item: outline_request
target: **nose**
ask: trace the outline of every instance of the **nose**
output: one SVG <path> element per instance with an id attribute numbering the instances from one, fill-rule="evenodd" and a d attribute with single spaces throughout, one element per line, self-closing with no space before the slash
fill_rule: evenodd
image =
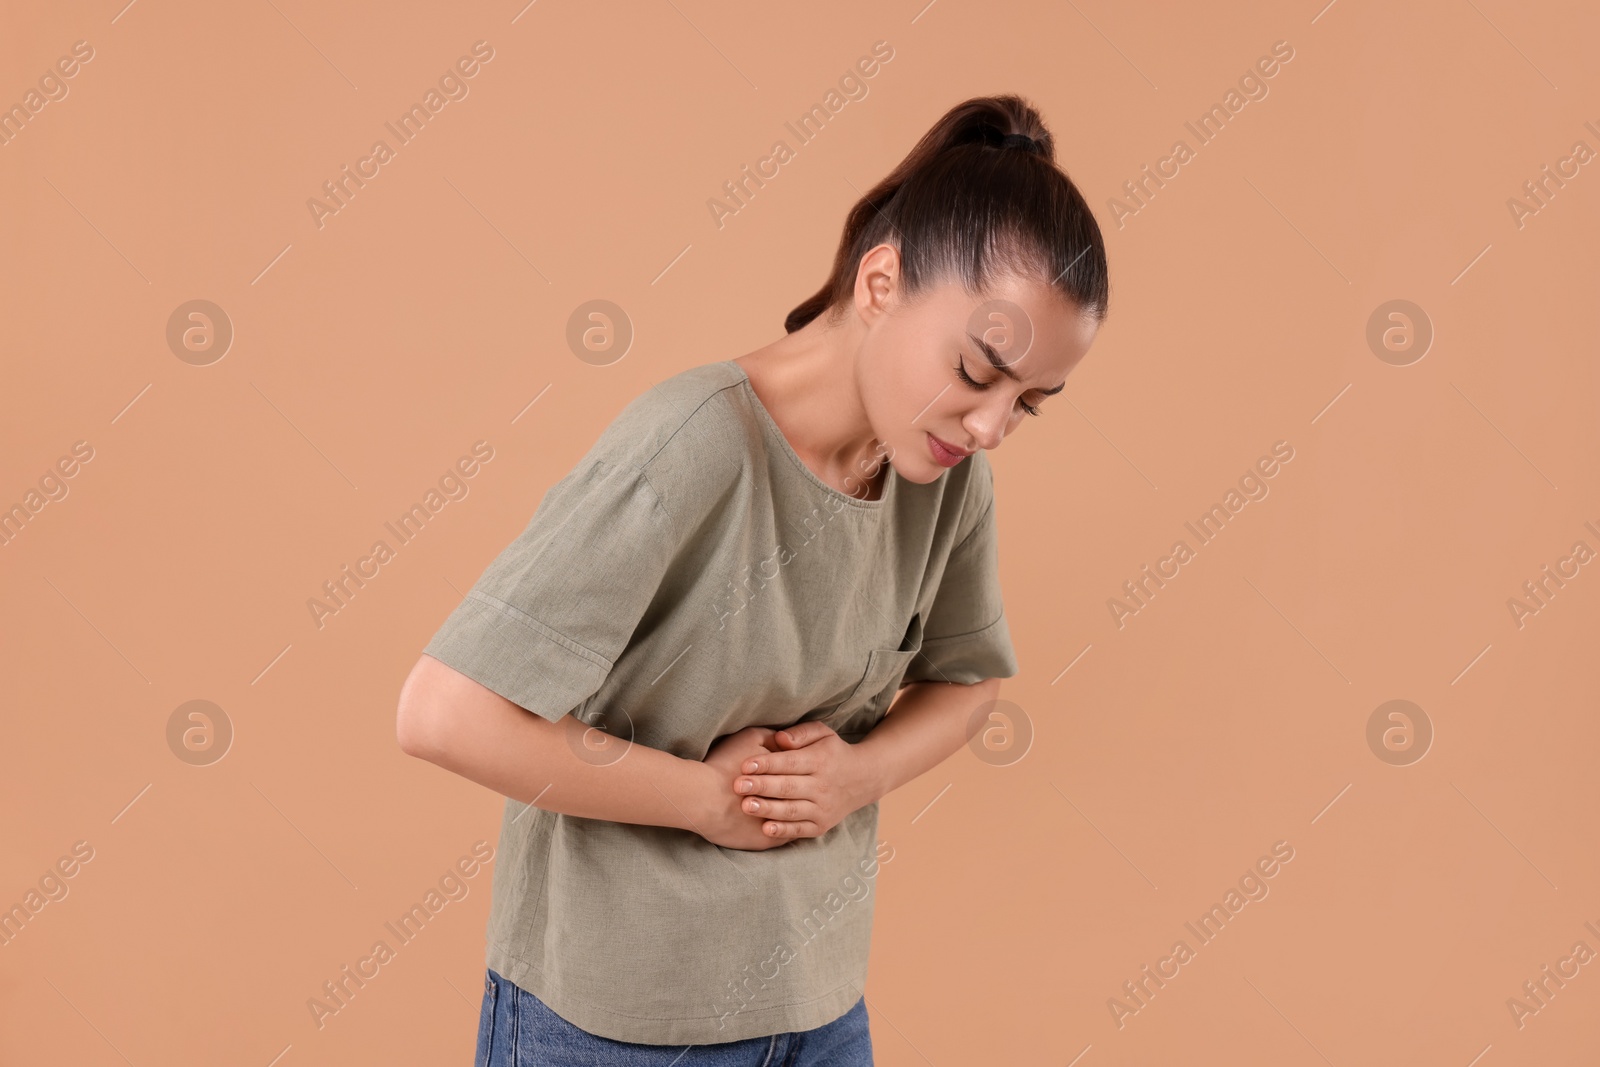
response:
<path id="1" fill-rule="evenodd" d="M 965 418 L 964 425 L 975 441 L 975 448 L 988 450 L 998 447 L 1004 436 L 1009 409 L 995 403 L 977 406 Z"/>

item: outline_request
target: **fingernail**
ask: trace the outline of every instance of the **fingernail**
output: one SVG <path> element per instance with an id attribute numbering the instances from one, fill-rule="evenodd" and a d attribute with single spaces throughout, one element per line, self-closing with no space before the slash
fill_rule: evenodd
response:
<path id="1" fill-rule="evenodd" d="M 757 799 L 752 799 L 748 810 L 753 813 L 761 811 L 761 802 Z"/>
<path id="2" fill-rule="evenodd" d="M 754 783 L 747 779 L 741 779 L 736 786 L 739 792 L 749 792 L 754 788 Z"/>

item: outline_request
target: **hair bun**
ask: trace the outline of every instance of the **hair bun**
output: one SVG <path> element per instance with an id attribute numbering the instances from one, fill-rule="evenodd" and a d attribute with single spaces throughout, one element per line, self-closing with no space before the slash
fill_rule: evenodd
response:
<path id="1" fill-rule="evenodd" d="M 1104 241 L 1094 214 L 1081 192 L 1055 160 L 1055 138 L 1037 108 L 1018 94 L 972 97 L 949 108 L 919 138 L 903 159 L 850 207 L 828 276 L 819 289 L 785 316 L 784 329 L 790 334 L 821 318 L 829 329 L 841 324 L 849 311 L 864 256 L 881 244 L 899 252 L 903 294 L 909 297 L 946 280 L 959 282 L 968 293 L 989 292 L 996 279 L 1019 270 L 1032 273 L 1071 306 L 1099 321 L 1105 318 L 1109 287 Z M 1040 164 L 1012 158 L 1012 150 L 1039 158 Z"/>
<path id="2" fill-rule="evenodd" d="M 1044 156 L 1045 152 L 1040 142 L 1027 134 L 1007 132 L 988 122 L 981 122 L 976 127 L 977 136 L 975 141 L 1000 148 L 1019 148 L 1030 154 Z"/>

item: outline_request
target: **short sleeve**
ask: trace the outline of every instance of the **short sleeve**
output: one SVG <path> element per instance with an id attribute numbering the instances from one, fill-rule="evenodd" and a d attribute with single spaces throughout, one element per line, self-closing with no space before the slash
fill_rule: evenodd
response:
<path id="1" fill-rule="evenodd" d="M 546 493 L 523 532 L 493 560 L 463 601 L 449 615 L 423 651 L 515 703 L 553 722 L 562 718 L 599 689 L 648 608 L 678 547 L 673 524 L 643 470 L 634 466 L 610 463 L 590 456 Z"/>
<path id="2" fill-rule="evenodd" d="M 1019 669 L 1004 612 L 998 570 L 998 541 L 993 496 L 971 530 L 952 550 L 927 617 L 923 621 L 923 640 L 920 654 L 913 658 L 904 681 L 943 681 L 966 684 L 1016 675 Z"/>

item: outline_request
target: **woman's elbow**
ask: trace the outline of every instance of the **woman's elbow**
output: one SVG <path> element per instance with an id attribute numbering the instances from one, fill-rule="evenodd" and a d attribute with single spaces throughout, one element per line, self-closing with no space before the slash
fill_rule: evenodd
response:
<path id="1" fill-rule="evenodd" d="M 437 755 L 438 689 L 436 671 L 442 664 L 428 656 L 422 656 L 409 674 L 400 692 L 396 714 L 396 738 L 401 751 L 410 756 L 430 760 Z"/>

